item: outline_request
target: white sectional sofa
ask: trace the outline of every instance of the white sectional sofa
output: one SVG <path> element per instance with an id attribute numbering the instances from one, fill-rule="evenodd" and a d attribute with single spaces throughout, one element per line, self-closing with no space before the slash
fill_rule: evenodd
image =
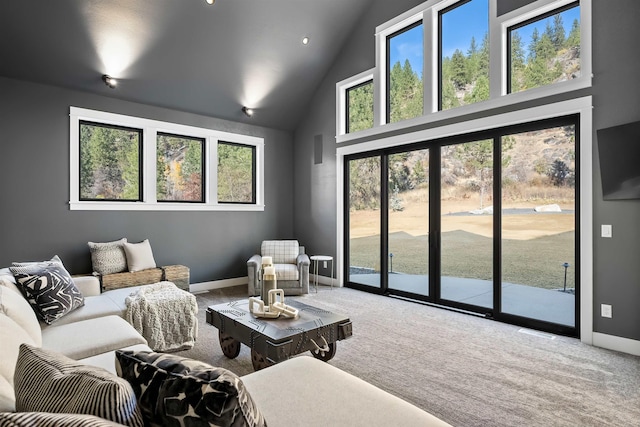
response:
<path id="1" fill-rule="evenodd" d="M 343 426 L 347 427 L 362 426 L 446 427 L 447 423 L 407 402 L 329 364 L 308 356 L 300 356 L 240 378 L 270 427 L 304 425 L 308 427 Z M 39 322 L 30 306 L 21 294 L 5 268 L 0 273 L 0 412 L 15 412 L 15 397 L 13 387 L 13 377 L 20 344 L 24 343 L 58 352 L 88 365 L 99 366 L 115 374 L 115 350 L 151 351 L 144 338 L 123 319 L 126 297 L 137 288 L 118 289 L 100 293 L 99 281 L 93 277 L 75 277 L 74 282 L 84 297 L 84 305 L 50 325 Z"/>
<path id="2" fill-rule="evenodd" d="M 29 304 L 19 291 L 12 275 L 4 268 L 0 273 L 0 362 L 0 411 L 11 411 L 15 409 L 15 398 L 13 388 L 13 376 L 20 344 L 24 343 L 53 350 L 71 358 L 87 364 L 101 367 L 115 374 L 115 349 L 150 350 L 145 339 L 128 323 L 123 319 L 126 296 L 133 292 L 134 288 L 116 290 L 101 294 L 99 280 L 92 276 L 74 278 L 74 282 L 83 295 L 85 304 L 53 324 L 49 325 L 39 322 Z"/>

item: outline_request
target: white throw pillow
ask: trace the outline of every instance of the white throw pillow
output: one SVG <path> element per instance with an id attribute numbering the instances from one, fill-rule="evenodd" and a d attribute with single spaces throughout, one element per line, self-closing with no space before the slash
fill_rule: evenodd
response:
<path id="1" fill-rule="evenodd" d="M 127 260 L 128 267 L 130 272 L 134 272 L 152 268 L 156 268 L 156 265 L 150 245 L 149 240 L 147 239 L 139 243 L 132 243 L 124 242 L 124 248 Z"/>

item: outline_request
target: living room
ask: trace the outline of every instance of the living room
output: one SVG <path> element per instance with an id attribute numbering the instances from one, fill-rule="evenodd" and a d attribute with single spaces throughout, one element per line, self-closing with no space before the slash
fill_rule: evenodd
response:
<path id="1" fill-rule="evenodd" d="M 308 254 L 334 255 L 339 285 L 344 284 L 344 243 L 340 239 L 342 224 L 339 174 L 341 158 L 336 145 L 336 83 L 376 67 L 375 28 L 424 3 L 407 0 L 388 2 L 377 0 L 321 5 L 334 11 L 323 16 L 328 21 L 313 24 L 330 28 L 335 38 L 328 43 L 321 34 L 309 34 L 309 46 L 297 44 L 295 56 L 305 63 L 309 84 L 299 87 L 297 80 L 306 80 L 294 71 L 282 71 L 268 59 L 251 71 L 232 54 L 234 37 L 191 39 L 189 47 L 173 45 L 171 34 L 175 27 L 213 19 L 218 11 L 230 7 L 227 0 L 208 5 L 198 0 L 176 4 L 168 0 L 159 4 L 155 16 L 163 29 L 161 36 L 140 27 L 147 6 L 114 2 L 112 14 L 102 20 L 72 0 L 59 8 L 30 1 L 0 5 L 3 58 L 0 68 L 0 111 L 5 162 L 0 177 L 6 195 L 2 230 L 5 244 L 0 249 L 0 267 L 16 261 L 44 260 L 58 254 L 72 275 L 92 272 L 87 242 L 105 242 L 127 237 L 132 243 L 149 239 L 158 265 L 182 264 L 190 267 L 193 290 L 246 284 L 246 261 L 258 249 L 262 240 L 295 238 L 304 245 Z M 70 107 L 80 108 L 255 137 L 264 139 L 263 211 L 234 211 L 70 210 Z M 592 204 L 582 217 L 590 217 L 589 239 L 581 238 L 582 267 L 592 277 L 582 274 L 583 291 L 580 310 L 591 313 L 590 321 L 581 321 L 579 338 L 583 343 L 640 356 L 640 315 L 635 304 L 640 298 L 640 269 L 635 259 L 640 249 L 640 230 L 637 223 L 640 207 L 635 200 L 603 201 L 595 131 L 639 120 L 637 73 L 640 63 L 634 53 L 640 9 L 633 0 L 584 2 L 591 7 L 591 82 L 590 86 L 528 102 L 516 108 L 533 108 L 583 97 L 592 98 L 591 147 L 590 193 L 578 196 Z M 143 65 L 151 48 L 162 58 L 162 42 L 175 52 L 200 49 L 207 57 L 209 44 L 227 44 L 230 65 L 223 74 L 230 78 L 221 87 L 199 94 L 191 67 L 182 65 L 172 68 L 156 63 L 158 56 Z M 102 67 L 95 30 L 107 19 L 128 18 L 126 28 L 151 46 L 142 46 L 130 63 L 135 73 L 119 75 Z M 278 8 L 255 14 L 272 17 L 274 24 L 260 27 L 265 39 L 296 21 L 295 29 L 321 15 L 292 18 Z M 240 110 L 252 98 L 246 93 L 265 91 L 267 85 L 278 96 L 263 93 L 263 105 L 246 105 L 256 109 L 252 118 Z M 166 104 L 173 90 L 193 98 L 195 106 Z M 476 112 L 465 117 L 444 120 L 440 125 L 487 119 L 488 113 Z M 122 79 L 115 89 L 108 88 L 100 78 L 108 72 Z M 521 0 L 512 2 L 496 1 L 497 6 L 513 10 L 532 2 Z M 244 8 L 224 29 L 230 31 L 249 15 Z M 372 139 L 355 137 L 338 145 L 344 150 Z M 601 238 L 601 225 L 613 225 L 612 238 Z M 430 129 L 433 125 L 421 123 L 412 127 L 413 133 Z M 602 304 L 612 307 L 612 317 L 601 316 Z M 329 26 L 339 14 L 346 28 Z M 489 115 L 510 113 L 510 107 L 503 105 Z M 165 10 L 184 9 L 179 21 Z M 260 83 L 241 81 L 253 72 Z M 285 80 L 274 77 L 274 69 L 286 74 Z M 394 130 L 383 135 L 386 139 L 404 131 Z M 212 73 L 223 67 L 212 60 Z M 206 103 L 213 104 L 209 113 L 201 110 Z M 330 272 L 323 268 L 322 277 L 327 280 Z M 277 7 L 292 8 L 282 1 Z M 70 34 L 69 28 L 85 30 Z M 267 104 L 272 98 L 279 106 Z M 74 25 L 66 23 L 74 15 Z"/>

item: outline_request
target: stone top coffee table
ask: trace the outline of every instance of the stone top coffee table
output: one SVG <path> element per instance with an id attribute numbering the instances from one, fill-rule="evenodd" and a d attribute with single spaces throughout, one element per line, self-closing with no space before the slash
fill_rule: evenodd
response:
<path id="1" fill-rule="evenodd" d="M 310 350 L 315 357 L 324 361 L 330 360 L 335 354 L 337 341 L 349 338 L 352 334 L 352 324 L 348 317 L 311 306 L 293 299 L 287 299 L 287 304 L 300 310 L 297 319 L 278 318 L 274 319 L 259 318 L 249 312 L 249 301 L 247 299 L 228 303 L 208 306 L 205 320 L 219 330 L 219 340 L 224 355 L 230 358 L 238 357 L 241 342 L 251 348 L 253 368 L 258 370 L 287 359 L 294 355 Z"/>

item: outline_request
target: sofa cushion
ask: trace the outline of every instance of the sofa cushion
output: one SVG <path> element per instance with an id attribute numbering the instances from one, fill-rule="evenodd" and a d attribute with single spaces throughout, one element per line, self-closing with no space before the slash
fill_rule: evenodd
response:
<path id="1" fill-rule="evenodd" d="M 127 241 L 126 237 L 116 241 L 100 243 L 92 242 L 87 242 L 90 250 L 93 272 L 98 275 L 103 275 L 127 271 L 127 261 L 124 249 L 124 245 Z"/>
<path id="2" fill-rule="evenodd" d="M 0 413 L 5 412 L 11 412 L 15 411 L 15 395 L 13 387 L 9 382 L 4 376 L 0 375 Z"/>
<path id="3" fill-rule="evenodd" d="M 79 359 L 78 362 L 84 364 L 92 366 L 96 366 L 104 369 L 116 375 L 117 375 L 116 366 L 116 358 L 115 351 L 111 351 L 109 352 L 103 353 L 93 356 L 87 358 Z M 121 349 L 121 350 L 126 351 L 152 351 L 148 345 L 140 344 L 135 344 L 137 345 L 128 346 Z"/>
<path id="4" fill-rule="evenodd" d="M 399 426 L 442 427 L 450 425 L 409 403 L 325 362 L 308 356 L 299 356 L 242 377 L 243 382 L 267 420 L 277 419 L 280 426 L 304 425 L 349 426 Z"/>
<path id="5" fill-rule="evenodd" d="M 49 324 L 84 304 L 84 298 L 75 285 L 71 277 L 62 264 L 57 262 L 41 263 L 29 265 L 15 265 L 10 268 L 16 279 L 17 284 L 40 319 Z"/>
<path id="6" fill-rule="evenodd" d="M 31 427 L 35 426 L 58 427 L 114 427 L 121 426 L 121 424 L 112 422 L 92 415 L 70 414 L 61 414 L 41 412 L 20 412 L 16 413 L 0 413 L 0 427 Z"/>
<path id="7" fill-rule="evenodd" d="M 273 264 L 296 264 L 297 257 L 299 254 L 299 244 L 297 240 L 267 240 L 262 242 L 261 249 L 261 256 L 271 256 Z"/>
<path id="8" fill-rule="evenodd" d="M 196 425 L 237 426 L 266 426 L 265 420 L 238 377 L 226 369 L 213 367 L 205 363 L 173 355 L 149 352 L 134 352 L 116 351 L 118 374 L 130 382 L 137 396 L 143 416 L 153 424 L 164 425 L 177 425 L 177 421 L 188 415 L 196 416 L 200 422 Z"/>
<path id="9" fill-rule="evenodd" d="M 156 268 L 156 264 L 153 255 L 150 244 L 148 239 L 146 239 L 139 243 L 131 243 L 125 242 L 124 247 L 129 271 L 134 272 L 149 269 Z"/>
<path id="10" fill-rule="evenodd" d="M 123 317 L 124 313 L 120 306 L 111 299 L 103 295 L 97 296 L 85 297 L 83 306 L 73 311 L 61 318 L 51 325 L 48 325 L 43 322 L 40 323 L 41 329 L 54 328 L 63 325 L 80 321 L 101 317 L 112 315 Z"/>
<path id="11" fill-rule="evenodd" d="M 11 274 L 10 275 L 0 274 L 0 286 L 11 290 L 17 293 L 22 296 L 22 293 L 17 285 L 15 281 L 15 277 L 10 272 L 8 268 L 6 268 L 6 271 Z"/>
<path id="12" fill-rule="evenodd" d="M 10 290 L 6 287 L 0 286 L 0 311 L 9 317 L 28 334 L 35 344 L 39 346 L 42 344 L 42 336 L 39 322 L 29 304 L 22 295 Z"/>
<path id="13" fill-rule="evenodd" d="M 106 316 L 48 328 L 42 331 L 42 347 L 56 351 L 76 360 L 86 358 L 125 347 L 138 344 L 147 344 L 146 340 L 129 324 L 119 316 Z"/>
<path id="14" fill-rule="evenodd" d="M 21 327 L 12 319 L 3 313 L 0 313 L 0 376 L 6 379 L 9 384 L 13 386 L 14 380 L 14 371 L 19 352 L 19 348 L 21 344 L 26 343 L 32 345 L 38 345 L 22 327 Z"/>
<path id="15" fill-rule="evenodd" d="M 52 351 L 23 344 L 20 348 L 20 352 L 16 366 L 15 384 L 16 402 L 16 410 L 20 412 L 44 412 L 82 414 L 93 415 L 129 426 L 143 426 L 143 421 L 131 385 L 124 380 L 100 368 L 84 365 Z"/>

